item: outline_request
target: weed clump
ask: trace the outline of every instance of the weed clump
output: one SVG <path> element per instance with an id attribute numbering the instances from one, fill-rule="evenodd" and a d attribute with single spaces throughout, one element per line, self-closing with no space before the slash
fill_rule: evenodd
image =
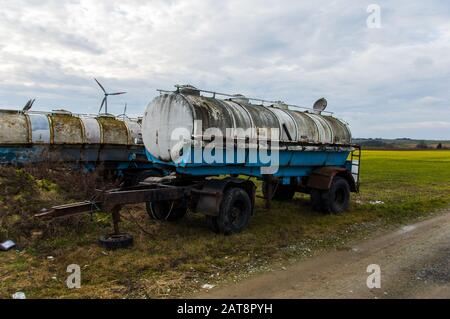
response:
<path id="1" fill-rule="evenodd" d="M 34 218 L 34 214 L 38 213 L 43 209 L 56 205 L 90 198 L 95 189 L 105 187 L 105 184 L 98 173 L 89 173 L 67 168 L 56 169 L 47 164 L 40 164 L 21 168 L 11 167 L 0 167 L 0 240 L 12 239 L 21 244 L 28 244 L 36 239 L 47 238 L 63 233 L 69 228 L 73 231 L 79 231 L 87 225 L 89 220 L 82 217 L 49 221 L 45 221 Z"/>

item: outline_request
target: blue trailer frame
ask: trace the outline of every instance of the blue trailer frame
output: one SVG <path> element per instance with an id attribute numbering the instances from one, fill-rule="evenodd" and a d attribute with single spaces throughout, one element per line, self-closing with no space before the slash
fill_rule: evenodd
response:
<path id="1" fill-rule="evenodd" d="M 278 170 L 271 176 L 277 178 L 281 184 L 290 184 L 293 178 L 301 179 L 300 178 L 309 176 L 315 170 L 322 167 L 338 167 L 352 171 L 355 151 L 360 155 L 360 150 L 358 145 L 332 145 L 298 144 L 295 145 L 282 145 L 278 151 Z M 258 154 L 254 161 L 249 161 L 249 149 L 243 149 L 237 150 L 236 146 L 229 157 L 224 149 L 220 163 L 206 161 L 203 155 L 200 159 L 195 160 L 194 155 L 195 150 L 192 146 L 187 154 L 183 154 L 178 161 L 169 163 L 162 161 L 155 157 L 146 150 L 146 155 L 149 160 L 156 167 L 166 168 L 175 171 L 179 174 L 197 176 L 244 175 L 262 179 L 266 178 L 261 169 L 263 167 L 270 167 L 260 157 Z M 239 151 L 239 155 L 242 160 L 237 160 Z M 266 154 L 271 155 L 270 149 Z M 292 150 L 293 146 L 298 150 Z M 299 147 L 304 149 L 298 151 Z M 359 174 L 359 170 L 354 177 Z"/>
<path id="2" fill-rule="evenodd" d="M 32 144 L 28 145 L 0 145 L 0 165 L 21 167 L 32 164 L 52 163 L 57 165 L 87 172 L 93 172 L 98 169 L 101 168 L 113 173 L 116 178 L 124 180 L 133 177 L 138 174 L 154 168 L 153 163 L 147 160 L 145 153 L 144 146 L 135 145 L 125 147 L 121 145 L 116 147 L 115 145 L 76 145 L 72 146 L 66 145 L 45 145 Z"/>
<path id="3" fill-rule="evenodd" d="M 245 154 L 245 163 L 237 164 L 234 158 L 227 161 L 224 157 L 224 163 L 207 163 L 203 160 L 199 163 L 191 163 L 192 152 L 183 155 L 179 163 L 166 163 L 155 158 L 147 152 L 148 163 L 144 164 L 149 176 L 153 176 L 151 181 L 145 180 L 131 186 L 97 192 L 93 200 L 73 204 L 56 206 L 35 216 L 41 218 L 53 218 L 101 210 L 112 213 L 114 233 L 102 238 L 101 244 L 108 248 L 123 248 L 132 244 L 132 236 L 119 231 L 120 211 L 123 205 L 146 202 L 150 218 L 164 221 L 181 219 L 188 209 L 204 214 L 210 226 L 214 231 L 229 234 L 241 231 L 246 228 L 249 218 L 253 213 L 256 186 L 251 180 L 237 177 L 241 175 L 255 177 L 264 181 L 263 191 L 267 209 L 279 189 L 282 193 L 281 198 L 287 199 L 297 191 L 311 194 L 313 208 L 328 212 L 333 212 L 334 207 L 345 209 L 348 203 L 350 191 L 355 192 L 359 191 L 359 173 L 361 150 L 358 145 L 303 145 L 303 147 L 315 147 L 312 151 L 281 149 L 279 155 L 279 169 L 272 175 L 261 174 L 261 167 L 267 166 L 260 161 L 252 164 L 247 161 L 249 153 Z M 234 227 L 231 218 L 236 211 L 238 216 L 245 216 L 244 221 Z M 117 168 L 125 171 L 130 168 L 130 162 L 119 164 Z M 144 167 L 137 165 L 139 169 Z M 223 179 L 223 175 L 229 176 Z"/>

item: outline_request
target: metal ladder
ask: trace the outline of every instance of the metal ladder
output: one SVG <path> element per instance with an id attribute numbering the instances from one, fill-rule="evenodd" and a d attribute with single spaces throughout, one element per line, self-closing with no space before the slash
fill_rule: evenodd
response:
<path id="1" fill-rule="evenodd" d="M 351 164 L 351 172 L 353 177 L 355 181 L 356 189 L 357 192 L 359 192 L 360 184 L 360 172 L 361 152 L 361 146 L 359 145 L 353 145 L 354 149 L 352 151 L 350 156 Z"/>

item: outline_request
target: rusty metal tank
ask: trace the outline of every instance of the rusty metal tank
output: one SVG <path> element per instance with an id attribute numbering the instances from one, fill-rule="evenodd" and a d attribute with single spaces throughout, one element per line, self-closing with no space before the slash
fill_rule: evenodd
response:
<path id="1" fill-rule="evenodd" d="M 174 130 L 181 128 L 190 132 L 193 139 L 203 135 L 208 128 L 219 128 L 223 135 L 230 138 L 239 138 L 239 133 L 248 128 L 252 139 L 265 134 L 269 141 L 274 136 L 280 143 L 334 145 L 349 145 L 351 141 L 351 134 L 347 124 L 331 115 L 319 114 L 313 110 L 299 111 L 292 110 L 285 104 L 281 102 L 254 104 L 248 99 L 241 95 L 229 96 L 225 99 L 216 99 L 216 93 L 212 92 L 213 96 L 209 97 L 200 95 L 200 91 L 193 87 L 181 86 L 174 92 L 164 91 L 149 104 L 146 110 L 143 121 L 143 139 L 145 147 L 151 155 L 159 160 L 167 162 L 171 161 L 171 151 L 178 141 L 172 137 Z"/>
<path id="2" fill-rule="evenodd" d="M 118 118 L 112 115 L 79 115 L 63 110 L 58 110 L 51 112 L 25 112 L 10 110 L 0 110 L 0 163 L 20 163 L 50 160 L 98 162 L 96 161 L 117 161 L 128 160 L 136 150 L 143 149 L 142 143 L 140 119 Z"/>

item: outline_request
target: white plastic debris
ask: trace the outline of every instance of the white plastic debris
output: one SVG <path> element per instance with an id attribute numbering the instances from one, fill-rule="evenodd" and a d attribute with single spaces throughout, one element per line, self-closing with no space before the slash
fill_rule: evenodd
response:
<path id="1" fill-rule="evenodd" d="M 19 291 L 19 292 L 14 293 L 12 296 L 13 299 L 26 299 L 26 296 L 24 292 Z"/>
<path id="2" fill-rule="evenodd" d="M 5 251 L 9 250 L 14 247 L 15 247 L 16 244 L 11 240 L 6 240 L 6 241 L 0 244 L 0 250 Z"/>
<path id="3" fill-rule="evenodd" d="M 400 233 L 405 233 L 410 232 L 416 229 L 416 226 L 412 225 L 407 225 L 405 226 L 404 226 L 400 229 Z"/>
<path id="4" fill-rule="evenodd" d="M 202 287 L 202 289 L 206 289 L 209 290 L 215 287 L 215 285 L 208 284 L 204 284 Z"/>
<path id="5" fill-rule="evenodd" d="M 377 205 L 384 204 L 384 202 L 379 200 L 374 200 L 376 201 L 370 201 L 369 204 L 373 205 Z"/>
<path id="6" fill-rule="evenodd" d="M 47 256 L 48 261 L 49 260 L 53 260 L 55 258 L 52 256 Z"/>

